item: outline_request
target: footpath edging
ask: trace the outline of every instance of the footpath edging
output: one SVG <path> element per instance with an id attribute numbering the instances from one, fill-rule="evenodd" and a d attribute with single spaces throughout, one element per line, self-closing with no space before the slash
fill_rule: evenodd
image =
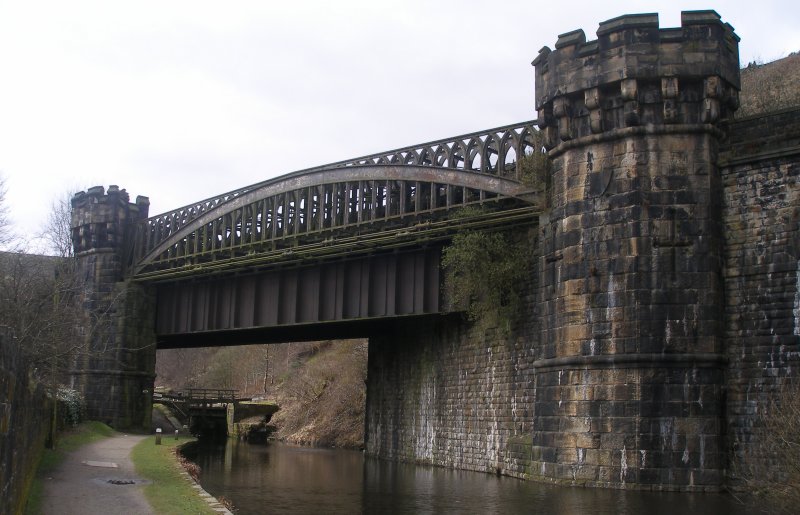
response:
<path id="1" fill-rule="evenodd" d="M 200 497 L 215 511 L 221 514 L 228 515 L 235 515 L 218 501 L 219 500 L 203 489 L 201 485 L 195 481 L 190 474 L 181 469 L 180 473 L 191 485 L 197 492 Z"/>

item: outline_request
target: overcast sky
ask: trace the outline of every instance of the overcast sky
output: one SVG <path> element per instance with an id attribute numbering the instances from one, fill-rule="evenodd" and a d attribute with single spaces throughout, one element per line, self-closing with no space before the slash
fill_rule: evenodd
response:
<path id="1" fill-rule="evenodd" d="M 8 207 L 19 232 L 38 233 L 54 199 L 91 186 L 117 184 L 132 194 L 151 198 L 151 215 L 295 170 L 388 149 L 535 118 L 533 95 L 534 70 L 529 64 L 543 45 L 553 47 L 558 34 L 582 28 L 592 40 L 600 22 L 626 13 L 659 12 L 661 27 L 680 26 L 680 10 L 714 8 L 739 34 L 741 62 L 773 60 L 800 49 L 800 2 L 763 0 L 708 3 L 683 1 L 433 1 L 166 1 L 0 1 L 0 172 L 6 179 Z"/>

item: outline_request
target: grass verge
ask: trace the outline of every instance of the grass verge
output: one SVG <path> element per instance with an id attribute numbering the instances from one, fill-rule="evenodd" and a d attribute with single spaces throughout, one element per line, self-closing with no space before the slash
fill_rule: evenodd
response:
<path id="1" fill-rule="evenodd" d="M 42 453 L 29 494 L 25 514 L 30 515 L 40 513 L 44 483 L 43 479 L 63 461 L 67 454 L 84 445 L 112 436 L 116 432 L 101 422 L 90 421 L 82 423 L 76 427 L 67 431 L 60 435 L 57 441 L 56 449 L 45 449 Z"/>
<path id="2" fill-rule="evenodd" d="M 162 445 L 156 446 L 154 440 L 154 435 L 141 441 L 134 447 L 131 453 L 131 457 L 138 475 L 153 482 L 144 487 L 144 493 L 154 511 L 160 515 L 205 514 L 215 514 L 208 504 L 199 497 L 197 492 L 185 478 L 180 474 L 181 470 L 174 455 L 176 447 L 186 443 L 187 439 L 177 440 L 166 437 L 162 439 Z"/>

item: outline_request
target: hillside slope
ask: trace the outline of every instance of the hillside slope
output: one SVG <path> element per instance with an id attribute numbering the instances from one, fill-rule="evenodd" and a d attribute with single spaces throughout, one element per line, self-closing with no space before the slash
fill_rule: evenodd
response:
<path id="1" fill-rule="evenodd" d="M 787 108 L 800 106 L 800 52 L 795 52 L 784 58 L 768 63 L 759 65 L 752 63 L 741 70 L 741 83 L 740 106 L 734 117 L 741 118 Z"/>
<path id="2" fill-rule="evenodd" d="M 279 439 L 295 443 L 328 446 L 358 448 L 363 445 L 364 414 L 366 394 L 367 340 L 345 340 L 301 343 L 213 348 L 158 350 L 156 365 L 156 386 L 179 390 L 193 387 L 237 389 L 240 396 L 273 400 L 282 408 L 270 421 L 278 428 L 276 434 Z"/>

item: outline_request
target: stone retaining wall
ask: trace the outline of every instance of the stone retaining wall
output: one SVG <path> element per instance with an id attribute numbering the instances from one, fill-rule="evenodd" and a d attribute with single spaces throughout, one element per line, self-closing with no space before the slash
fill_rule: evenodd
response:
<path id="1" fill-rule="evenodd" d="M 422 328 L 418 325 L 370 339 L 365 444 L 367 453 L 384 458 L 523 477 L 527 477 L 533 424 L 533 351 L 520 339 L 497 338 L 494 334 L 477 335 L 456 319 L 445 319 Z"/>
<path id="2" fill-rule="evenodd" d="M 23 513 L 28 494 L 49 429 L 52 406 L 42 386 L 31 381 L 26 367 L 15 348 L 15 340 L 5 328 L 0 328 L 0 514 L 16 514 Z"/>
<path id="3" fill-rule="evenodd" d="M 459 314 L 414 322 L 405 322 L 391 326 L 381 335 L 371 337 L 369 343 L 365 444 L 367 454 L 383 458 L 500 474 L 523 478 L 529 478 L 534 412 L 534 346 L 529 343 L 538 337 L 537 317 L 526 317 L 504 334 L 492 329 L 484 332 L 466 322 Z M 534 311 L 537 276 L 534 272 L 523 293 L 526 313 Z M 535 262 L 536 250 L 531 247 L 531 259 Z"/>
<path id="4" fill-rule="evenodd" d="M 731 126 L 729 140 L 722 149 L 721 157 L 724 188 L 724 220 L 725 344 L 729 365 L 727 372 L 727 411 L 728 443 L 733 455 L 743 452 L 751 441 L 754 426 L 779 389 L 800 376 L 800 108 L 741 119 Z"/>

